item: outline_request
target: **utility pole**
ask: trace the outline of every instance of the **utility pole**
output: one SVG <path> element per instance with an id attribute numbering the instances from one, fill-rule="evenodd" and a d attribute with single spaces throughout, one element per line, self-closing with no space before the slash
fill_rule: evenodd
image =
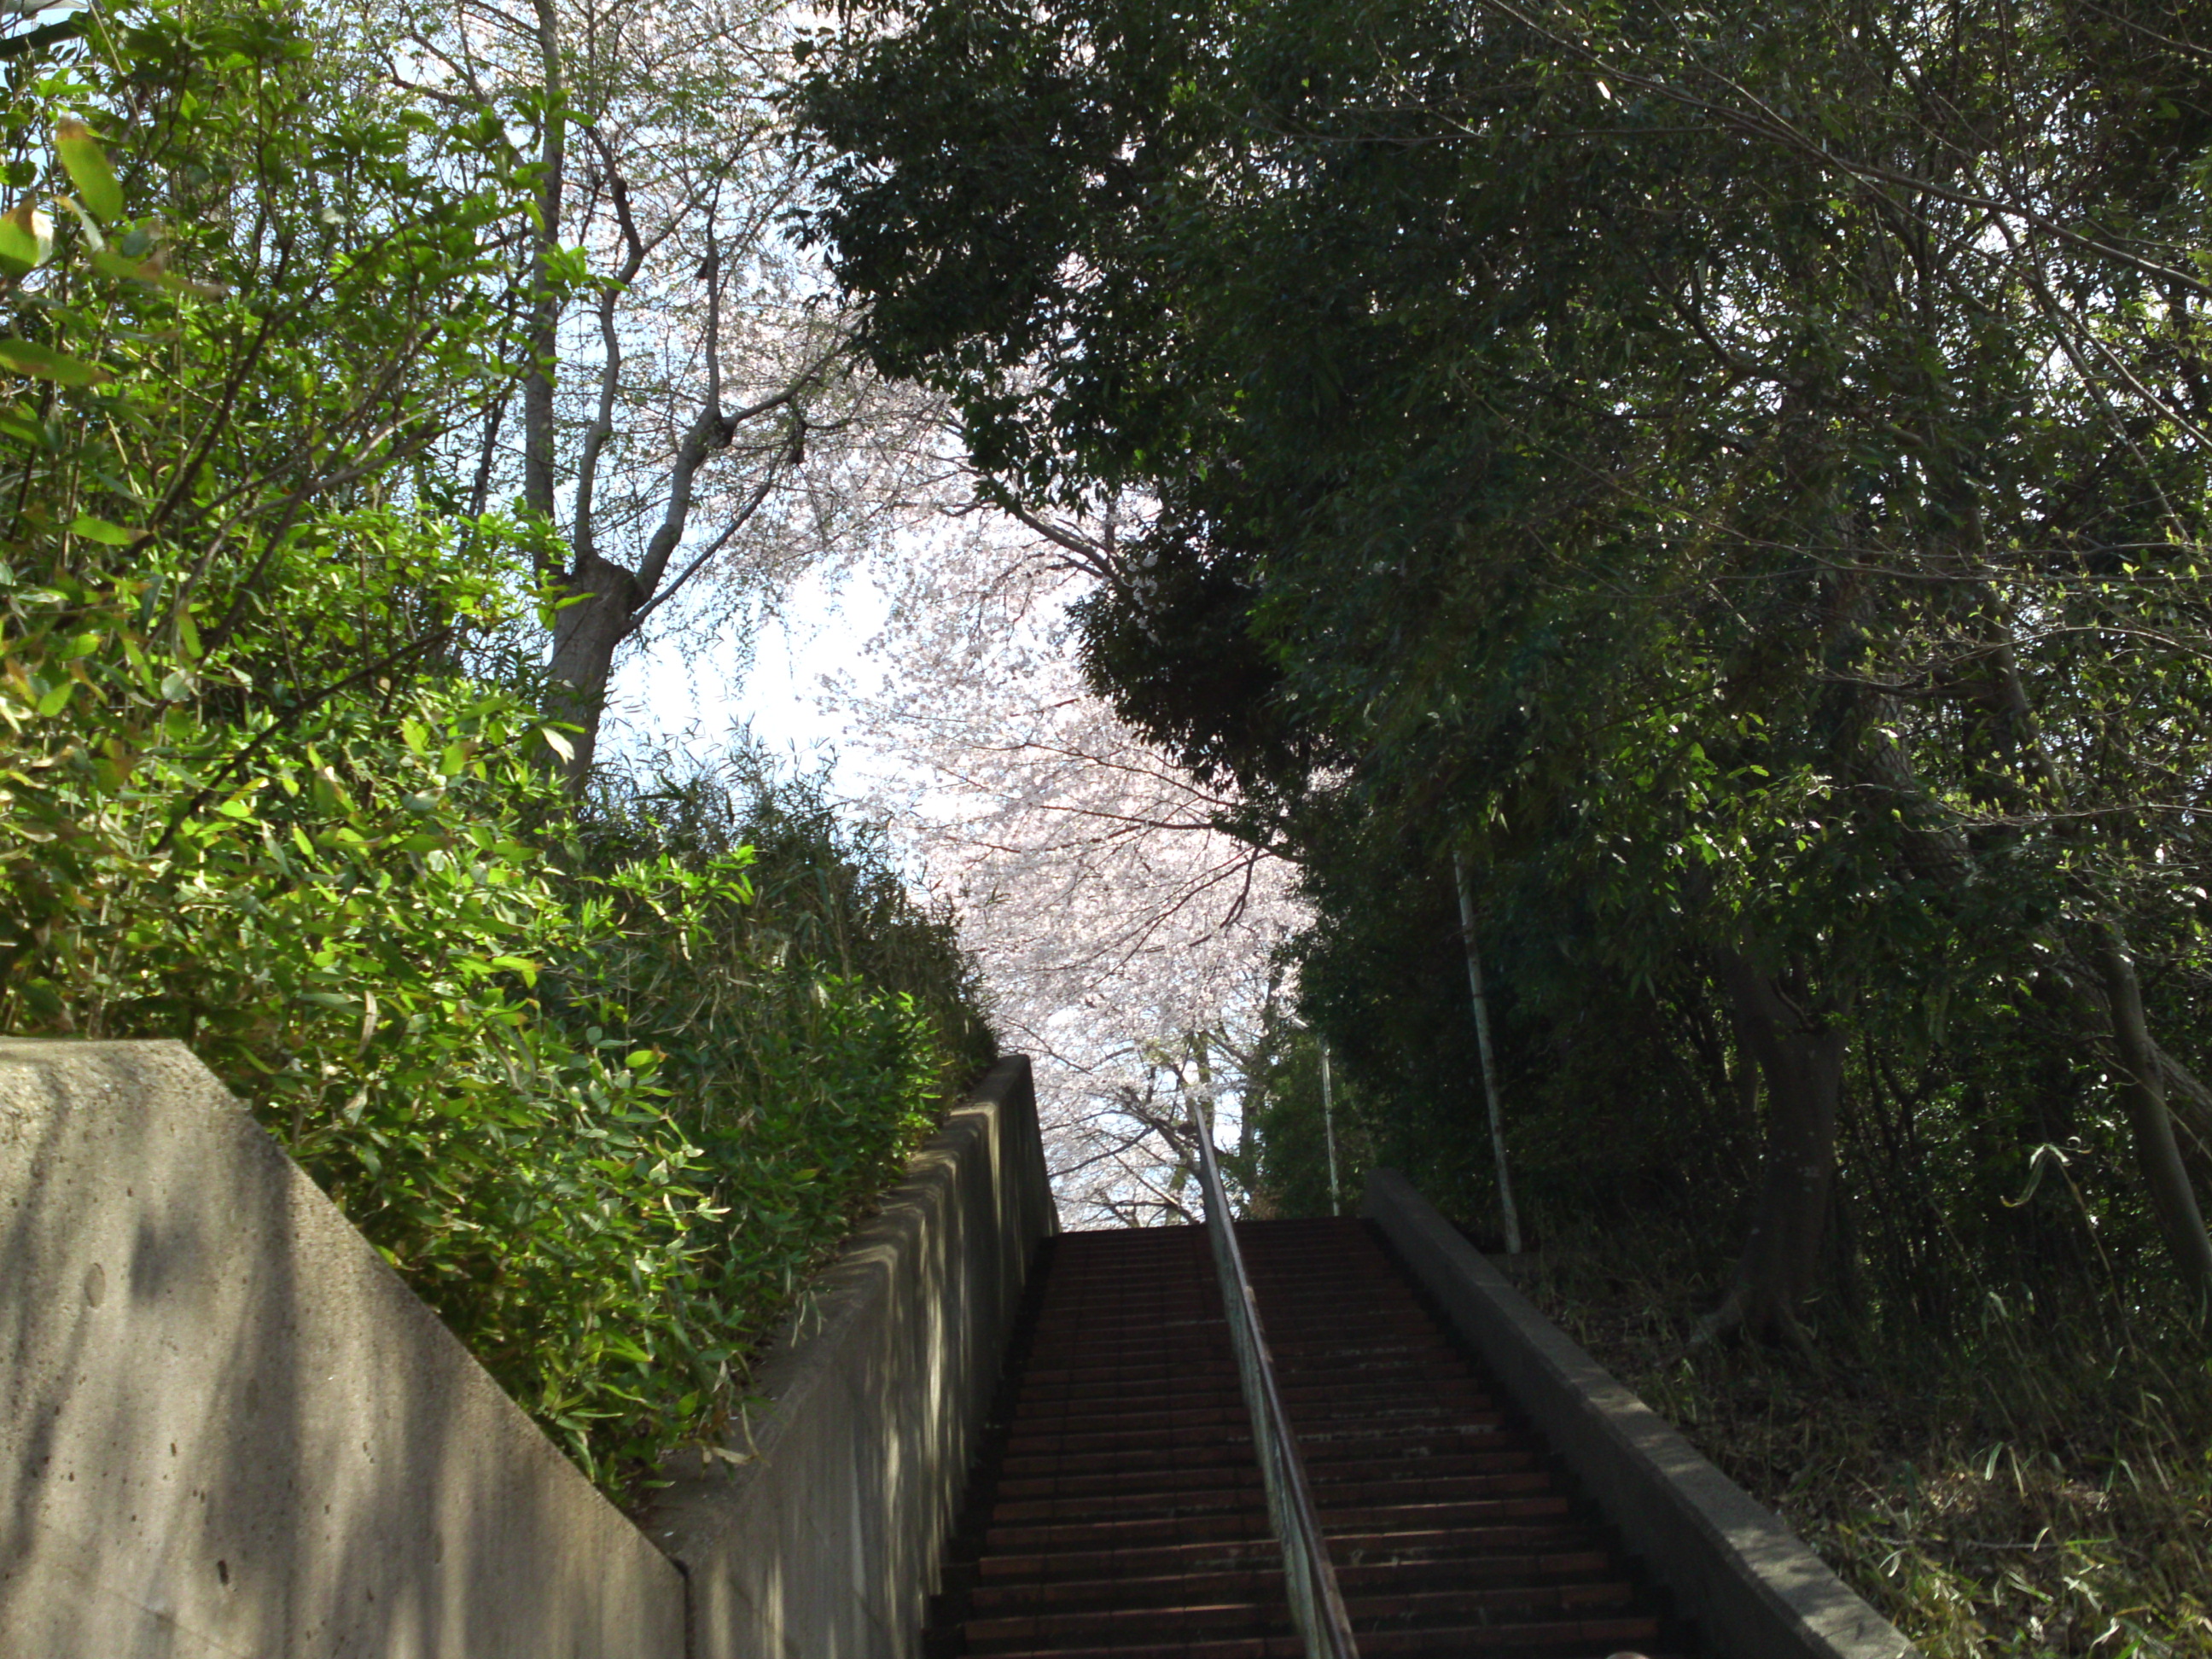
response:
<path id="1" fill-rule="evenodd" d="M 1516 1209 L 1510 1186 L 1499 1095 L 1496 1077 L 1489 1012 L 1476 935 L 1472 887 L 1463 853 L 1455 848 L 1453 860 L 1466 960 L 1473 1000 L 1483 1084 L 1486 1098 L 1500 1201 L 1508 1254 L 1522 1254 L 1522 1242 Z"/>
<path id="2" fill-rule="evenodd" d="M 1325 1038 L 1318 1038 L 1329 1187 L 1333 1215 L 1340 1215 L 1341 1210 L 1337 1146 L 1334 1128 L 1331 1068 L 1328 1048 Z"/>

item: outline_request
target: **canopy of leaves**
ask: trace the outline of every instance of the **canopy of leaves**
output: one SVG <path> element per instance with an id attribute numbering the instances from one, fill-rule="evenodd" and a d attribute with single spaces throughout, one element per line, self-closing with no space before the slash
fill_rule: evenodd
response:
<path id="1" fill-rule="evenodd" d="M 870 313 L 877 363 L 939 385 L 962 409 L 974 455 L 1012 496 L 1146 491 L 1158 517 L 1085 615 L 1088 667 L 1138 726 L 1244 789 L 1246 832 L 1297 853 L 1323 913 L 1316 951 L 1397 914 L 1442 942 L 1455 927 L 1440 870 L 1453 846 L 1475 854 L 1492 912 L 1528 905 L 1526 988 L 1654 997 L 1670 978 L 1698 988 L 1711 952 L 1745 951 L 1801 989 L 1806 1014 L 1917 1053 L 1936 1007 L 2001 1020 L 2046 997 L 2094 1036 L 2092 935 L 2121 929 L 2172 994 L 2161 1039 L 2185 1057 L 2202 1040 L 2178 987 L 2200 981 L 2207 639 L 2202 230 L 2212 101 L 2205 61 L 2170 8 L 1824 6 L 1604 13 L 1325 0 L 1208 7 L 1072 0 L 1041 7 L 880 4 L 821 48 L 807 102 L 830 183 L 811 225 Z M 1463 995 L 1441 960 L 1425 982 L 1358 996 L 1444 1030 Z"/>

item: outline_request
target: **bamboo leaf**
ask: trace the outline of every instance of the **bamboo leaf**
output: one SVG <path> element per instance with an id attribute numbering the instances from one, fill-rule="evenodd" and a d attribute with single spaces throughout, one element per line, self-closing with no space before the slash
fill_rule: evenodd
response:
<path id="1" fill-rule="evenodd" d="M 121 190 L 104 151 L 89 127 L 81 120 L 64 118 L 57 124 L 54 143 L 62 161 L 87 208 L 99 219 L 112 223 L 124 217 L 124 202 Z"/>
<path id="2" fill-rule="evenodd" d="M 75 520 L 71 527 L 74 533 L 86 539 L 106 545 L 131 548 L 144 538 L 149 533 L 143 530 L 127 528 L 88 514 L 82 514 Z"/>
<path id="3" fill-rule="evenodd" d="M 0 337 L 0 366 L 14 372 L 82 388 L 108 384 L 113 378 L 109 370 L 33 343 L 13 337 Z"/>

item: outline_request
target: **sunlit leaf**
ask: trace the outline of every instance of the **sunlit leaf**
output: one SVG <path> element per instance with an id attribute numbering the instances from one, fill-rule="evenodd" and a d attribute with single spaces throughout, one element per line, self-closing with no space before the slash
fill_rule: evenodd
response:
<path id="1" fill-rule="evenodd" d="M 161 283 L 164 275 L 157 262 L 152 259 L 141 260 L 130 258 L 110 247 L 94 252 L 90 257 L 92 264 L 103 273 L 118 279 L 134 281 L 151 285 Z"/>
<path id="2" fill-rule="evenodd" d="M 76 198 L 64 193 L 57 195 L 53 199 L 76 219 L 92 253 L 96 256 L 107 251 L 107 245 L 97 221 Z"/>
<path id="3" fill-rule="evenodd" d="M 144 539 L 149 532 L 141 529 L 130 529 L 88 514 L 82 514 L 72 524 L 73 533 L 101 544 L 129 548 Z"/>
<path id="4" fill-rule="evenodd" d="M 55 234 L 50 216 L 34 208 L 27 197 L 0 217 L 0 271 L 18 277 L 44 264 L 51 258 Z"/>
<path id="5" fill-rule="evenodd" d="M 80 119 L 64 118 L 57 124 L 54 137 L 56 149 L 65 168 L 88 209 L 100 219 L 112 223 L 124 216 L 123 194 L 105 153 L 90 128 Z"/>
<path id="6" fill-rule="evenodd" d="M 108 384 L 113 378 L 109 370 L 37 343 L 13 337 L 0 337 L 0 365 L 11 371 L 74 386 L 90 387 Z"/>

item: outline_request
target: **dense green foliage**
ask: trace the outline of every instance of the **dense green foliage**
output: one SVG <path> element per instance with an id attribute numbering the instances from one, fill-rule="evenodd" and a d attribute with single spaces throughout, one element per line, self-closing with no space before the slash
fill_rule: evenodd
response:
<path id="1" fill-rule="evenodd" d="M 1743 1330 L 1819 1365 L 1965 1343 L 1998 1297 L 2059 1349 L 2090 1335 L 2105 1382 L 2070 1408 L 2203 1389 L 2212 1253 L 2197 1196 L 2212 1169 L 2206 794 L 2212 781 L 2212 360 L 2205 356 L 2212 82 L 2198 19 L 2180 3 L 1817 3 L 1612 8 L 1413 0 L 1049 0 L 1037 6 L 878 0 L 820 43 L 805 106 L 830 171 L 811 226 L 871 313 L 874 361 L 953 398 L 976 460 L 1013 501 L 1119 504 L 1149 525 L 1082 617 L 1089 672 L 1125 716 L 1246 803 L 1234 827 L 1297 860 L 1317 919 L 1299 948 L 1300 1012 L 1333 1045 L 1361 1143 L 1488 1231 L 1497 1213 L 1452 865 L 1473 866 L 1516 1181 L 1538 1237 L 1601 1239 L 1618 1214 L 1696 1239 L 1701 1341 Z M 1256 1162 L 1312 1202 L 1311 1144 L 1261 1149 Z M 1258 1115 L 1261 1136 L 1311 1135 L 1304 1085 Z M 2102 1481 L 2135 1453 L 2075 1441 L 2069 1476 Z"/>
<path id="2" fill-rule="evenodd" d="M 977 458 L 1015 497 L 1138 492 L 1152 527 L 1085 617 L 1091 671 L 1125 712 L 1202 770 L 1233 774 L 1249 804 L 1244 828 L 1300 860 L 1319 909 L 1304 995 L 1411 1146 L 1476 1165 L 1449 853 L 1475 860 L 1529 1128 L 1613 1191 L 1625 1159 L 1704 1182 L 1743 1161 L 1733 1071 L 1770 1046 L 1769 1115 L 1830 1115 L 1847 1054 L 1853 1107 L 1978 1150 L 1910 1161 L 1919 1194 L 2000 1249 L 2035 1146 L 2074 1145 L 2095 1170 L 2137 1156 L 2146 1177 L 2099 1181 L 2119 1229 L 2161 1228 L 2192 1286 L 2208 1258 L 2197 1213 L 2167 1215 L 2151 1139 L 2212 1126 L 2189 1063 L 2200 1054 L 2207 611 L 2200 250 L 2212 88 L 2166 12 L 1818 5 L 1610 17 L 1334 0 L 1164 9 L 1136 0 L 1070 0 L 1042 9 L 882 4 L 824 52 L 808 108 L 834 164 L 816 228 L 872 313 L 877 361 L 954 396 Z M 2051 1066 L 2053 1024 L 2108 1056 L 2103 1076 Z M 1770 1330 L 1816 1287 L 1799 1282 L 1770 1301 Z M 1437 1146 L 1427 1119 L 1460 1122 L 1462 1151 Z"/>
<path id="3" fill-rule="evenodd" d="M 91 11 L 7 59 L 6 161 L 25 238 L 0 304 L 15 401 L 0 412 L 0 1026 L 14 1033 L 182 1038 L 234 1089 L 521 1402 L 603 1483 L 619 1488 L 716 1425 L 743 1396 L 745 1352 L 930 1125 L 939 1102 L 992 1056 L 966 965 L 942 921 L 918 913 L 877 847 L 840 830 L 815 793 L 755 767 L 572 803 L 543 767 L 537 688 L 519 664 L 535 620 L 521 523 L 464 515 L 434 447 L 451 416 L 513 375 L 502 286 L 527 216 L 526 174 L 443 165 L 447 145 L 497 155 L 497 131 L 449 132 L 306 37 L 281 8 Z M 67 216 L 49 252 L 42 200 Z"/>

